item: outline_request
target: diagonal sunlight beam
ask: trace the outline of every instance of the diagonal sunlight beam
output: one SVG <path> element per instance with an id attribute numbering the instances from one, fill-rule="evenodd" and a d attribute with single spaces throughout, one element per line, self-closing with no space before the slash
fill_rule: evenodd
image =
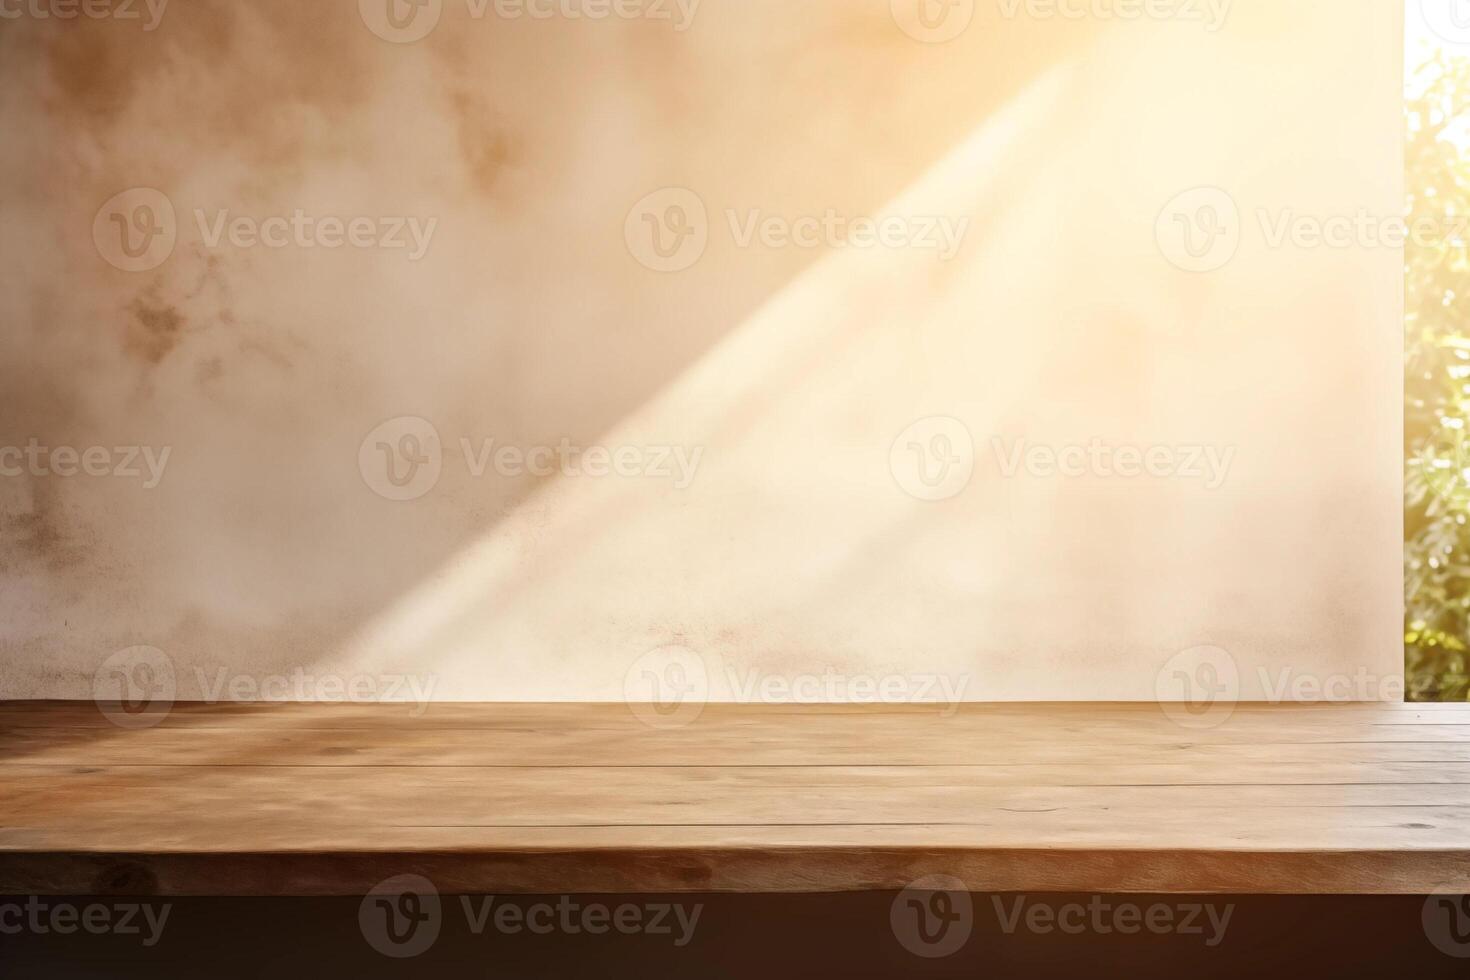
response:
<path id="1" fill-rule="evenodd" d="M 360 630 L 350 643 L 354 660 L 403 654 L 453 676 L 460 696 L 557 699 L 561 683 L 539 651 L 558 646 L 558 626 L 570 625 L 547 599 L 575 607 L 582 582 L 600 582 L 599 605 L 639 610 L 638 594 L 664 587 L 644 576 L 659 569 L 677 581 L 700 563 L 694 541 L 780 508 L 806 513 L 786 519 L 796 528 L 825 510 L 832 493 L 849 494 L 860 519 L 788 572 L 807 590 L 833 574 L 872 537 L 915 518 L 919 504 L 893 488 L 887 452 L 894 435 L 918 415 L 943 413 L 945 405 L 914 398 L 926 375 L 981 349 L 1013 355 L 1000 385 L 987 383 L 986 405 L 1019 399 L 1034 382 L 1024 363 L 1037 356 L 1033 344 L 1006 342 L 1007 329 L 972 322 L 975 290 L 989 289 L 1020 310 L 1025 292 L 1006 280 L 1006 254 L 1038 232 L 1020 208 L 1026 189 L 1044 169 L 1043 122 L 1059 111 L 1072 74 L 1060 67 L 1039 78 L 876 215 L 941 217 L 968 223 L 957 257 L 941 263 L 932 251 L 846 248 L 830 251 L 682 374 L 604 435 L 602 446 L 676 445 L 703 449 L 698 477 L 686 492 L 646 481 L 550 479 L 505 519 Z M 610 698 L 619 697 L 625 664 L 666 637 L 634 627 L 587 653 L 607 668 L 590 686 Z M 765 497 L 759 484 L 775 471 L 782 475 L 781 501 Z M 690 596 L 666 595 L 673 607 L 692 617 L 704 615 Z M 767 604 L 752 594 L 746 607 L 757 616 Z M 581 632 L 599 636 L 607 627 L 583 621 Z"/>

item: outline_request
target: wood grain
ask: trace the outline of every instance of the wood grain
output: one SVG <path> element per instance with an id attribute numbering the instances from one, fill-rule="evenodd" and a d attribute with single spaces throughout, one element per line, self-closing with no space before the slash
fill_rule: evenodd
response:
<path id="1" fill-rule="evenodd" d="M 445 890 L 485 892 L 691 891 L 820 891 L 902 887 L 924 874 L 954 874 L 978 890 L 1033 891 L 1328 893 L 1426 893 L 1445 886 L 1470 892 L 1470 705 L 1240 705 L 1223 724 L 1206 728 L 1182 726 L 1157 705 L 776 706 L 711 705 L 682 729 L 649 729 L 627 705 L 177 705 L 156 728 L 122 730 L 90 703 L 0 703 L 0 893 L 355 894 L 399 873 L 426 873 Z"/>

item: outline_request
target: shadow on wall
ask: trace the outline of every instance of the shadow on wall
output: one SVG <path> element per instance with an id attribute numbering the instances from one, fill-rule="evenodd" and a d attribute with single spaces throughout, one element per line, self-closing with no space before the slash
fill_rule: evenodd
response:
<path id="1" fill-rule="evenodd" d="M 342 646 L 367 612 L 392 603 L 531 496 L 538 481 L 447 469 L 432 497 L 396 507 L 366 489 L 356 467 L 358 442 L 383 419 L 408 414 L 432 420 L 455 457 L 460 437 L 513 445 L 594 445 L 822 254 L 822 249 L 741 248 L 727 236 L 722 207 L 768 215 L 874 212 L 1024 83 L 1001 35 L 979 29 L 945 52 L 906 37 L 880 5 L 710 5 L 685 33 L 657 21 L 557 23 L 470 18 L 452 6 L 431 36 L 400 46 L 373 37 L 351 6 L 181 4 L 148 33 L 111 20 L 17 24 L 5 40 L 6 128 L 34 134 L 3 151 L 16 179 L 7 253 L 19 256 L 28 288 L 7 294 L 6 444 L 172 446 L 166 478 L 146 494 L 136 485 L 83 486 L 38 476 L 6 488 L 7 575 L 24 584 L 37 617 L 7 638 L 13 652 L 46 658 L 71 687 L 112 647 L 146 641 L 184 662 L 245 662 L 276 669 Z M 291 214 L 437 217 L 431 248 L 416 263 L 394 250 L 208 246 L 207 233 L 221 219 Z M 692 187 L 714 209 L 708 254 L 683 276 L 644 269 L 624 245 L 624 217 L 641 196 L 668 184 Z M 89 234 L 96 207 L 131 185 L 163 189 L 177 211 L 178 245 L 158 269 L 125 273 L 100 262 Z M 23 664 L 11 694 L 48 683 Z M 36 249 L 35 226 L 75 230 Z M 73 646 L 52 622 L 59 613 L 86 642 Z M 690 624 L 649 622 L 650 633 L 681 631 Z M 515 546 L 533 560 L 539 542 L 525 536 Z"/>
<path id="2" fill-rule="evenodd" d="M 888 2 L 704 1 L 689 21 L 509 19 L 453 2 L 420 40 L 363 5 L 270 2 L 170 6 L 154 30 L 116 21 L 19 21 L 0 34 L 0 119 L 29 138 L 0 147 L 10 181 L 0 242 L 23 289 L 6 291 L 0 445 L 132 449 L 137 478 L 30 475 L 1 482 L 5 697 L 89 696 L 95 665 L 121 647 L 156 645 L 180 668 L 178 697 L 198 697 L 229 673 L 436 671 L 445 698 L 617 698 L 628 666 L 649 648 L 677 642 L 751 670 L 905 668 L 1010 673 L 1023 690 L 1068 664 L 1075 677 L 1107 677 L 1140 651 L 1229 641 L 1230 610 L 1261 587 L 1256 565 L 1301 549 L 1308 531 L 1280 532 L 1327 497 L 1343 519 L 1374 509 L 1360 456 L 1333 460 L 1288 492 L 1268 487 L 1275 447 L 1230 487 L 981 479 L 939 509 L 894 476 L 889 447 L 918 419 L 956 417 L 976 439 L 975 471 L 996 475 L 998 440 L 1235 443 L 1318 408 L 1296 373 L 1319 336 L 1281 341 L 1274 322 L 1230 323 L 1221 283 L 1183 275 L 1158 256 L 1153 220 L 1176 189 L 1237 178 L 1261 192 L 1260 157 L 1228 149 L 1241 139 L 1308 162 L 1357 150 L 1358 130 L 1321 140 L 1361 100 L 1351 84 L 1311 127 L 1297 113 L 1326 65 L 1362 63 L 1361 23 L 1302 63 L 1296 39 L 1321 18 L 1243 5 L 1228 37 L 1187 23 L 1117 24 L 1010 18 L 984 4 L 957 38 L 926 44 Z M 1361 639 L 1376 611 L 1355 579 L 1303 612 L 1298 589 L 1258 612 L 1262 634 Z M 1320 259 L 1295 271 L 1277 316 L 1351 320 L 1365 299 Z M 1304 582 L 1334 576 L 1368 545 L 1318 540 Z M 897 218 L 895 242 L 854 245 L 855 220 Z M 113 249 L 113 236 L 173 246 L 162 261 Z M 1363 175 L 1346 175 L 1319 193 L 1360 194 Z M 1270 418 L 1259 402 L 1291 389 L 1301 393 Z M 606 446 L 607 477 L 573 452 Z M 1252 81 L 1223 93 L 1216 82 L 1238 76 L 1249 55 Z M 1373 430 L 1349 410 L 1328 425 Z M 1222 283 L 1262 285 L 1249 267 Z M 1198 80 L 1160 92 L 1159 77 Z"/>

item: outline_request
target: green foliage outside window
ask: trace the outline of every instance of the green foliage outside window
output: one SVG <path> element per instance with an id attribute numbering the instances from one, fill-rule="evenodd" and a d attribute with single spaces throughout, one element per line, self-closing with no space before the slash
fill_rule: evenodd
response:
<path id="1" fill-rule="evenodd" d="M 1411 701 L 1470 700 L 1470 431 L 1470 232 L 1457 226 L 1470 220 L 1470 71 L 1470 60 L 1438 55 L 1410 75 L 1407 104 L 1406 170 L 1410 229 L 1422 221 L 1437 223 L 1444 235 L 1411 235 L 1406 248 L 1405 536 L 1406 673 Z"/>

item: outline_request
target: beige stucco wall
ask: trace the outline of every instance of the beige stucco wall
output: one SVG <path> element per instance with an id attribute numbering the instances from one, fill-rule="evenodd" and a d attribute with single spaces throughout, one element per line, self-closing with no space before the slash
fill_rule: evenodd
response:
<path id="1" fill-rule="evenodd" d="M 441 699 L 614 699 L 693 655 L 715 699 L 782 678 L 890 679 L 974 699 L 1167 697 L 1179 651 L 1219 647 L 1243 697 L 1262 697 L 1264 678 L 1397 677 L 1400 667 L 1400 254 L 1359 234 L 1343 248 L 1271 240 L 1282 216 L 1393 216 L 1400 202 L 1400 17 L 1398 0 L 1179 0 L 1137 20 L 1105 1 L 1073 20 L 1043 4 L 961 3 L 927 26 L 903 0 L 663 0 L 619 8 L 652 16 L 533 19 L 445 0 L 423 8 L 426 37 L 400 44 L 379 3 L 173 0 L 158 19 L 0 20 L 0 163 L 3 167 L 0 446 L 104 447 L 88 474 L 65 455 L 0 478 L 0 697 L 89 697 L 98 664 L 139 644 L 165 652 L 185 698 L 222 676 L 426 676 Z M 521 449 L 608 446 L 611 476 L 563 473 L 555 455 L 533 451 L 534 476 L 506 457 L 474 475 L 484 439 Z M 373 219 L 356 230 L 260 228 L 284 246 L 259 245 L 229 220 L 294 216 Z M 753 214 L 802 223 L 817 245 L 785 243 L 774 225 L 743 242 Z M 404 487 L 388 480 L 382 446 L 427 460 Z M 889 216 L 875 245 L 851 222 Z M 1207 251 L 1210 214 L 1225 234 Z"/>

